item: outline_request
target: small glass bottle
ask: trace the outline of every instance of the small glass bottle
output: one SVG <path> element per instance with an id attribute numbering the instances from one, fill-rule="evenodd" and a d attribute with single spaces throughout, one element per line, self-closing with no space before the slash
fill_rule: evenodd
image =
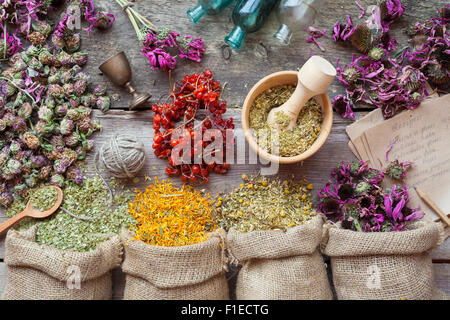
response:
<path id="1" fill-rule="evenodd" d="M 228 6 L 236 0 L 199 0 L 198 5 L 191 9 L 187 11 L 187 14 L 193 23 L 196 24 L 204 15 L 208 14 L 212 15 L 217 14 L 224 10 Z"/>
<path id="2" fill-rule="evenodd" d="M 325 0 L 281 0 L 277 8 L 276 13 L 278 20 L 281 24 L 278 30 L 274 35 L 283 45 L 288 45 L 294 31 L 302 31 L 313 24 L 321 6 L 322 6 Z"/>
<path id="3" fill-rule="evenodd" d="M 243 41 L 248 33 L 252 33 L 257 31 L 261 28 L 271 11 L 274 7 L 278 0 L 239 0 L 239 1 L 233 11 L 232 18 L 235 26 L 229 35 L 225 38 L 225 42 L 233 48 L 238 50 L 241 49 Z"/>

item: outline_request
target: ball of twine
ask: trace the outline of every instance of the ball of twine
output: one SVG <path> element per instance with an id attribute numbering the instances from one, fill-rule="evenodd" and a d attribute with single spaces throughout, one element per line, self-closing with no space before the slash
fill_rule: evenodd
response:
<path id="1" fill-rule="evenodd" d="M 144 144 L 131 135 L 122 134 L 120 135 L 116 135 L 108 141 L 104 143 L 100 150 L 99 155 L 101 161 L 109 173 L 116 178 L 130 178 L 135 177 L 138 171 L 143 167 L 145 159 Z"/>

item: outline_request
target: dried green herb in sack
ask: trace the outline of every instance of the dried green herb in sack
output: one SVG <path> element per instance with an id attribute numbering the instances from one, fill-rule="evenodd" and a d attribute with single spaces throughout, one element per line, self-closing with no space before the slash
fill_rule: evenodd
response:
<path id="1" fill-rule="evenodd" d="M 265 91 L 256 98 L 250 110 L 249 119 L 250 129 L 252 127 L 254 136 L 257 140 L 260 147 L 270 153 L 286 157 L 295 156 L 303 153 L 311 147 L 320 133 L 323 116 L 321 107 L 313 98 L 308 101 L 299 114 L 296 125 L 293 130 L 284 130 L 278 131 L 271 128 L 267 121 L 268 114 L 272 108 L 278 107 L 287 101 L 296 89 L 293 85 L 284 85 L 272 88 Z M 275 117 L 277 123 L 282 127 L 287 127 L 289 120 L 285 114 L 278 112 Z M 277 131 L 278 139 L 272 134 Z"/>
<path id="2" fill-rule="evenodd" d="M 31 204 L 32 208 L 42 212 L 46 211 L 53 207 L 53 206 L 56 202 L 58 198 L 58 194 L 55 188 L 45 187 L 36 191 L 31 198 Z"/>
<path id="3" fill-rule="evenodd" d="M 127 228 L 135 224 L 134 218 L 127 213 L 128 203 L 131 199 L 131 194 L 125 191 L 113 180 L 109 187 L 116 192 L 110 208 L 109 203 L 110 191 L 99 176 L 93 176 L 84 180 L 82 186 L 69 181 L 64 188 L 64 199 L 61 208 L 52 216 L 43 220 L 26 219 L 19 224 L 18 229 L 26 229 L 37 223 L 36 241 L 41 244 L 46 244 L 62 250 L 91 251 L 100 243 L 119 233 L 122 227 Z M 16 200 L 6 214 L 11 217 L 22 211 L 25 207 L 28 198 L 21 201 Z M 31 198 L 40 189 L 36 188 L 30 190 Z M 84 219 L 76 218 L 70 214 L 79 216 Z"/>
<path id="4" fill-rule="evenodd" d="M 278 179 L 269 180 L 263 177 L 253 177 L 249 178 L 244 174 L 242 177 L 244 181 L 239 187 L 223 197 L 219 197 L 217 201 L 217 206 L 216 215 L 219 225 L 226 230 L 233 228 L 241 232 L 249 232 L 257 230 L 267 230 L 278 229 L 285 230 L 288 228 L 303 224 L 308 221 L 317 214 L 310 200 L 313 186 L 304 181 L 296 182 L 290 180 L 282 181 Z"/>

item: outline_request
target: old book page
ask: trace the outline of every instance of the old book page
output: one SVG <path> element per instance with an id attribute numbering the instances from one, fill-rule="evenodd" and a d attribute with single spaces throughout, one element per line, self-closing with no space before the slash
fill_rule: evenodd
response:
<path id="1" fill-rule="evenodd" d="M 416 186 L 428 195 L 446 213 L 450 213 L 450 107 L 450 94 L 431 100 L 424 101 L 419 108 L 404 112 L 367 130 L 363 134 L 364 147 L 373 167 L 381 170 L 387 166 L 386 153 L 391 142 L 395 137 L 395 142 L 389 154 L 389 160 L 409 161 L 413 162 L 413 167 L 408 173 L 405 184 L 412 188 Z M 426 215 L 425 219 L 436 219 L 437 215 L 418 197 L 415 191 L 411 189 L 411 206 L 420 206 Z"/>

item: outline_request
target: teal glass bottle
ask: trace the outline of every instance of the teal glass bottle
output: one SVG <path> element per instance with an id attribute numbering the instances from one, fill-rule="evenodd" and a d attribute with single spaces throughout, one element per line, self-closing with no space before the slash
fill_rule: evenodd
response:
<path id="1" fill-rule="evenodd" d="M 224 10 L 228 6 L 232 4 L 236 0 L 199 0 L 198 5 L 191 9 L 187 11 L 187 14 L 193 23 L 196 24 L 204 15 L 208 14 L 212 15 L 217 14 Z"/>
<path id="2" fill-rule="evenodd" d="M 239 1 L 233 11 L 232 18 L 235 26 L 229 35 L 225 38 L 225 42 L 233 48 L 237 50 L 241 49 L 244 40 L 248 33 L 252 33 L 258 31 L 263 25 L 271 11 L 274 7 L 278 0 L 239 0 Z"/>

